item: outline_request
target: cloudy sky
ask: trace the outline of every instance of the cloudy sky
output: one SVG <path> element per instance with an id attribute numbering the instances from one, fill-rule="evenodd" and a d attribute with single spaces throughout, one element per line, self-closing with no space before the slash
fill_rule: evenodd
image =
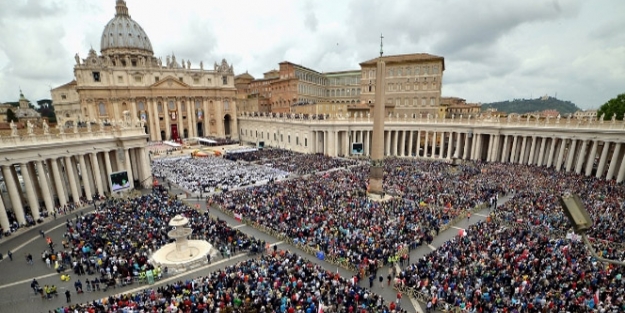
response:
<path id="1" fill-rule="evenodd" d="M 443 95 L 463 97 L 472 102 L 486 102 L 549 95 L 572 101 L 582 108 L 594 108 L 625 91 L 625 1 L 621 0 L 393 0 L 340 0 L 336 1 L 248 0 L 221 1 L 167 0 L 126 0 L 131 17 L 140 24 L 149 36 L 156 55 L 164 57 L 173 52 L 178 59 L 191 60 L 193 68 L 201 61 L 208 65 L 225 58 L 234 64 L 236 75 L 247 71 L 256 78 L 286 60 L 320 71 L 359 69 L 358 63 L 377 56 L 379 49 L 379 35 L 384 33 L 384 54 L 424 52 L 445 57 L 446 67 L 443 84 Z M 0 102 L 17 101 L 20 86 L 31 101 L 50 97 L 49 89 L 73 80 L 74 53 L 85 58 L 91 46 L 99 52 L 102 29 L 115 14 L 115 0 L 1 0 L 0 5 Z"/>

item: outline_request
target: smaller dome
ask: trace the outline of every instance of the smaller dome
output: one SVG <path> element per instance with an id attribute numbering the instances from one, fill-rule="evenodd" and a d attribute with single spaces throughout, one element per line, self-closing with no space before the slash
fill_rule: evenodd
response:
<path id="1" fill-rule="evenodd" d="M 116 16 L 106 24 L 101 37 L 101 52 L 103 53 L 109 49 L 138 49 L 146 51 L 153 55 L 153 51 L 151 43 L 147 35 L 140 25 L 130 18 L 125 1 L 121 0 L 117 0 L 116 7 Z"/>

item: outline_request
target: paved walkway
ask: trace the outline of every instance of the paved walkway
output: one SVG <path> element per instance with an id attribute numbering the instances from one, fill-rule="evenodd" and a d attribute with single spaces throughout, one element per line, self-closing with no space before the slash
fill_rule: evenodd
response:
<path id="1" fill-rule="evenodd" d="M 12 236 L 0 243 L 0 249 L 4 254 L 9 248 L 13 252 L 13 262 L 6 259 L 0 263 L 0 312 L 46 312 L 65 304 L 64 290 L 69 289 L 72 293 L 72 303 L 81 303 L 100 299 L 111 294 L 125 293 L 156 286 L 176 280 L 183 280 L 197 277 L 243 260 L 247 255 L 239 254 L 227 259 L 216 258 L 213 263 L 176 276 L 168 277 L 151 286 L 134 284 L 123 288 L 109 289 L 109 293 L 100 292 L 86 293 L 78 295 L 74 292 L 73 283 L 78 279 L 83 281 L 87 278 L 92 279 L 96 276 L 73 276 L 71 282 L 61 282 L 57 273 L 53 269 L 49 269 L 41 259 L 41 254 L 47 247 L 45 240 L 39 234 L 39 230 L 43 229 L 54 241 L 60 244 L 64 230 L 65 223 L 68 217 L 74 218 L 77 214 L 90 212 L 94 207 L 88 207 L 66 216 L 61 216 Z M 262 239 L 271 244 L 277 244 L 279 249 L 286 249 L 299 252 L 298 254 L 329 270 L 338 271 L 343 277 L 352 277 L 355 273 L 318 259 L 293 246 L 284 243 L 266 234 L 239 222 L 215 209 L 210 209 L 210 215 L 226 221 L 231 225 L 250 236 Z M 415 260 L 429 253 L 457 234 L 459 229 L 463 229 L 481 220 L 485 220 L 488 213 L 488 208 L 474 214 L 470 220 L 463 220 L 453 227 L 440 233 L 434 240 L 432 244 L 413 250 L 410 254 L 411 260 Z M 30 286 L 30 281 L 35 277 L 41 286 L 53 284 L 57 286 L 61 296 L 48 300 L 44 300 L 34 293 Z M 376 283 L 371 291 L 383 296 L 388 301 L 395 301 L 397 292 L 391 287 L 381 286 Z M 401 306 L 410 312 L 423 312 L 424 310 L 418 302 L 412 300 L 407 296 L 403 296 L 401 302 Z M 206 210 L 206 201 L 201 199 L 187 199 L 189 203 L 194 206 L 199 205 L 200 210 Z M 34 260 L 34 265 L 27 265 L 24 255 L 28 253 L 32 253 Z M 183 190 L 175 188 L 169 191 L 173 194 L 185 194 Z M 499 199 L 499 206 L 507 201 L 508 197 Z M 363 279 L 362 286 L 368 286 L 368 279 Z"/>

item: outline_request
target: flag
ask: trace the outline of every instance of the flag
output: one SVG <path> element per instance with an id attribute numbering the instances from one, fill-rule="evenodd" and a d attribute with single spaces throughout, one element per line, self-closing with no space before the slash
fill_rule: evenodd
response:
<path id="1" fill-rule="evenodd" d="M 319 304 L 318 313 L 322 313 L 324 312 L 323 309 L 323 305 L 321 300 L 319 300 Z"/>
<path id="2" fill-rule="evenodd" d="M 239 213 L 235 213 L 234 216 L 235 220 L 238 220 L 236 221 L 241 222 L 242 218 L 242 215 Z"/>
<path id="3" fill-rule="evenodd" d="M 598 306 L 599 304 L 599 290 L 597 290 L 594 295 L 593 301 L 594 299 L 595 306 Z"/>

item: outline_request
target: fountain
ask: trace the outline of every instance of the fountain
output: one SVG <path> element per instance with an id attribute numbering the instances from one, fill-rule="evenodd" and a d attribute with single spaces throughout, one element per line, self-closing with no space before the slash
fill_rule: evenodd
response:
<path id="1" fill-rule="evenodd" d="M 175 228 L 167 233 L 170 238 L 175 239 L 175 242 L 165 245 L 154 253 L 151 257 L 153 264 L 163 267 L 167 267 L 170 271 L 184 271 L 207 263 L 206 256 L 210 253 L 214 254 L 217 252 L 212 250 L 212 245 L 204 240 L 188 240 L 188 236 L 192 234 L 193 230 L 191 228 L 185 227 L 188 223 L 188 219 L 182 215 L 177 215 L 170 220 L 169 225 Z"/>

